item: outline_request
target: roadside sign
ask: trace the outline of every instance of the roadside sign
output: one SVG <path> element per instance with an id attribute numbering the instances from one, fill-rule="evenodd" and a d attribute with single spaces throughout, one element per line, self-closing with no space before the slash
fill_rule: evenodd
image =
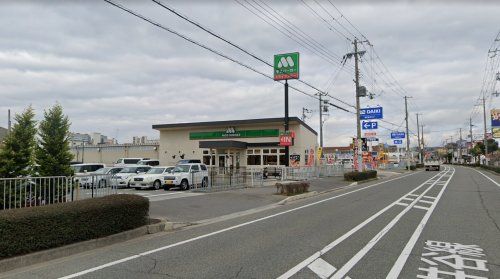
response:
<path id="1" fill-rule="evenodd" d="M 362 129 L 365 130 L 369 130 L 378 129 L 378 122 L 374 121 L 362 121 Z"/>
<path id="2" fill-rule="evenodd" d="M 378 141 L 378 138 L 374 137 L 368 137 L 366 138 L 368 142 L 371 142 Z"/>
<path id="3" fill-rule="evenodd" d="M 404 139 L 406 135 L 405 132 L 391 132 L 391 139 Z"/>
<path id="4" fill-rule="evenodd" d="M 280 141 L 279 145 L 282 146 L 291 146 L 292 144 L 292 137 L 291 135 L 287 135 L 283 134 L 284 135 L 280 135 L 279 139 Z"/>
<path id="5" fill-rule="evenodd" d="M 322 157 L 322 147 L 318 147 L 317 150 L 317 155 L 318 159 Z"/>
<path id="6" fill-rule="evenodd" d="M 394 142 L 394 144 L 403 144 L 403 140 L 397 139 L 395 139 Z"/>
<path id="7" fill-rule="evenodd" d="M 280 54 L 274 55 L 274 80 L 278 80 L 299 79 L 299 52 L 294 53 L 290 53 Z"/>
<path id="8" fill-rule="evenodd" d="M 363 120 L 378 119 L 382 119 L 383 117 L 383 108 L 381 107 L 378 107 L 374 108 L 364 108 L 360 109 L 360 119 Z"/>
<path id="9" fill-rule="evenodd" d="M 376 136 L 376 132 L 365 132 L 364 135 L 366 137 L 375 137 Z"/>

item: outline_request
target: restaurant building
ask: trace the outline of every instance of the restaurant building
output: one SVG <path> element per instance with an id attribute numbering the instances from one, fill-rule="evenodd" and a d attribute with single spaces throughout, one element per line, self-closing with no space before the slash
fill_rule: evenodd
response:
<path id="1" fill-rule="evenodd" d="M 204 163 L 211 166 L 236 168 L 245 167 L 284 166 L 286 162 L 284 146 L 280 146 L 280 137 L 284 132 L 284 118 L 265 118 L 263 119 L 254 119 L 187 123 L 159 124 L 151 126 L 160 132 L 159 149 L 159 160 L 162 165 L 175 165 L 180 159 L 199 159 Z M 289 129 L 294 136 L 289 158 L 291 166 L 316 165 L 317 132 L 297 117 L 289 117 Z"/>

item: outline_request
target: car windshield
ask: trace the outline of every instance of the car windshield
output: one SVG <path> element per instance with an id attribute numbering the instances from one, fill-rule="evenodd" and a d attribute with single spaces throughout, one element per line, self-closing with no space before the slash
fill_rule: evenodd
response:
<path id="1" fill-rule="evenodd" d="M 189 165 L 179 165 L 175 167 L 174 171 L 175 173 L 179 173 L 188 172 L 190 167 Z"/>
<path id="2" fill-rule="evenodd" d="M 173 173 L 175 168 L 176 167 L 168 167 L 167 169 L 166 167 L 166 172 L 171 173 Z"/>
<path id="3" fill-rule="evenodd" d="M 163 168 L 153 168 L 149 170 L 146 174 L 161 174 L 163 173 L 165 169 Z"/>
<path id="4" fill-rule="evenodd" d="M 102 168 L 95 171 L 94 174 L 104 174 L 108 173 L 111 168 L 108 168 L 104 167 L 106 168 Z"/>
<path id="5" fill-rule="evenodd" d="M 137 171 L 137 167 L 127 167 L 123 168 L 120 172 L 121 173 L 135 173 Z"/>

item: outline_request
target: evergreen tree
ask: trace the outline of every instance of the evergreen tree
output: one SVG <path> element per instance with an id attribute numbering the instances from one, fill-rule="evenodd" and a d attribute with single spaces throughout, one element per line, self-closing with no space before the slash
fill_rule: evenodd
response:
<path id="1" fill-rule="evenodd" d="M 35 113 L 30 105 L 22 114 L 16 114 L 14 119 L 15 121 L 11 131 L 4 140 L 4 144 L 0 152 L 0 177 L 15 177 L 28 174 L 33 163 L 33 159 L 36 143 L 35 139 L 36 133 L 36 122 L 34 119 Z"/>
<path id="2" fill-rule="evenodd" d="M 70 164 L 73 156 L 70 152 L 69 139 L 69 131 L 70 123 L 68 117 L 63 114 L 63 109 L 60 104 L 56 104 L 50 109 L 44 112 L 44 120 L 41 121 L 39 127 L 39 143 L 36 152 L 36 160 L 40 167 L 39 171 L 41 176 L 69 176 L 73 174 Z"/>

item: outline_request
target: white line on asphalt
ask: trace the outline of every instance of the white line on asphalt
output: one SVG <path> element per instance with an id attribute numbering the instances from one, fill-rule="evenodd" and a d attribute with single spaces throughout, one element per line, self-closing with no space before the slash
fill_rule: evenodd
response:
<path id="1" fill-rule="evenodd" d="M 336 268 L 324 260 L 320 258 L 319 258 L 309 265 L 308 264 L 308 268 L 322 279 L 327 278 L 331 275 L 336 271 Z"/>
<path id="2" fill-rule="evenodd" d="M 426 194 L 434 187 L 441 178 L 446 176 L 446 173 L 439 178 L 423 192 L 407 207 L 403 210 L 395 217 L 381 230 L 359 251 L 330 278 L 332 279 L 342 279 L 373 247 L 388 233 L 411 208 Z M 390 275 L 386 278 L 397 278 L 397 276 L 390 276 Z M 437 202 L 440 200 L 436 200 L 436 204 Z"/>
<path id="3" fill-rule="evenodd" d="M 432 214 L 440 199 L 447 187 L 453 176 L 455 172 L 454 167 L 451 174 L 439 193 L 435 200 L 435 203 L 432 204 L 417 227 L 410 239 L 406 245 L 387 276 L 387 278 L 398 278 L 400 273 L 402 270 L 410 254 L 425 226 L 428 220 Z"/>
<path id="4" fill-rule="evenodd" d="M 374 187 L 383 184 L 404 178 L 408 177 L 415 174 L 420 172 L 415 172 L 404 176 L 398 177 L 370 185 L 335 196 L 298 207 L 288 210 L 243 223 L 223 229 L 179 242 L 144 252 L 139 254 L 124 258 L 114 261 L 95 267 L 88 269 L 59 278 L 60 279 L 68 279 L 73 278 L 97 271 L 108 267 L 112 266 L 138 258 L 142 256 L 148 255 L 171 248 L 219 234 L 262 221 L 282 215 L 299 210 L 319 204 L 345 196 L 353 193 Z"/>
<path id="5" fill-rule="evenodd" d="M 342 242 L 356 232 L 361 229 L 366 225 L 376 218 L 384 213 L 395 205 L 401 203 L 401 198 L 398 198 L 396 201 L 390 204 L 373 215 L 349 231 L 326 246 L 321 250 L 315 253 L 308 258 L 303 261 L 292 268 L 282 275 L 277 278 L 280 279 L 284 279 L 289 278 L 310 264 L 322 255 L 326 253 Z M 401 197 L 404 197 L 416 191 L 427 184 L 427 180 L 406 194 Z M 443 175 L 446 171 L 445 169 L 429 179 L 430 180 L 440 175 Z"/>
<path id="6" fill-rule="evenodd" d="M 500 187 L 500 184 L 495 181 L 483 173 L 477 170 L 474 170 L 479 173 L 495 184 L 496 186 Z"/>

